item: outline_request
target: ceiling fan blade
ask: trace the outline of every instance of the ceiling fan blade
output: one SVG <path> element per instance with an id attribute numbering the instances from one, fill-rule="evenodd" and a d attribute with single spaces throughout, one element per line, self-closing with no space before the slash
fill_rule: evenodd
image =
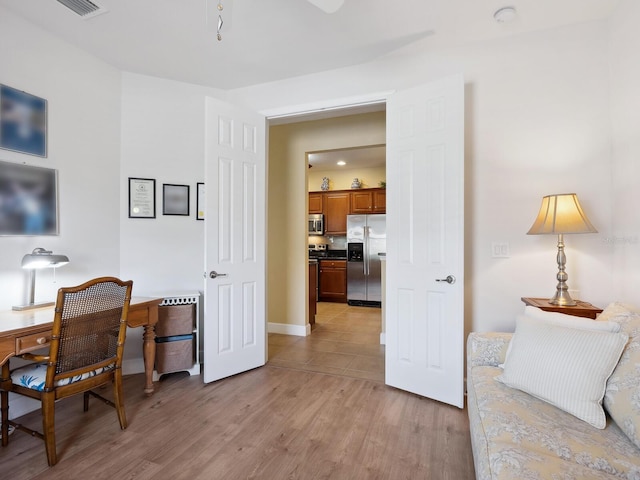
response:
<path id="1" fill-rule="evenodd" d="M 318 8 L 329 14 L 334 13 L 340 9 L 343 5 L 345 0 L 307 0 L 312 4 Z"/>

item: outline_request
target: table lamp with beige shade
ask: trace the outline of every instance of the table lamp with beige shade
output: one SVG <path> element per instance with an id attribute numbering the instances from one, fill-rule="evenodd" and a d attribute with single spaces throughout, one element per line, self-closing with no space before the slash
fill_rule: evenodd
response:
<path id="1" fill-rule="evenodd" d="M 527 234 L 532 235 L 549 234 L 558 235 L 558 251 L 557 256 L 558 272 L 556 277 L 558 281 L 555 295 L 548 301 L 552 304 L 562 306 L 574 306 L 578 304 L 569 295 L 567 282 L 568 276 L 565 270 L 566 258 L 564 251 L 564 234 L 591 233 L 598 233 L 585 214 L 575 193 L 555 194 L 543 197 L 541 206 L 537 217 Z"/>

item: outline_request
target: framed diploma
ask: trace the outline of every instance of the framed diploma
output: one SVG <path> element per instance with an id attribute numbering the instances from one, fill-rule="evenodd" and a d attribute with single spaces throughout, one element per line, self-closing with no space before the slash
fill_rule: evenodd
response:
<path id="1" fill-rule="evenodd" d="M 155 202 L 156 196 L 155 185 L 155 179 L 134 178 L 129 177 L 129 210 L 128 214 L 129 218 L 156 218 L 156 209 Z"/>
<path id="2" fill-rule="evenodd" d="M 197 211 L 196 220 L 204 220 L 205 196 L 205 183 L 197 183 Z"/>

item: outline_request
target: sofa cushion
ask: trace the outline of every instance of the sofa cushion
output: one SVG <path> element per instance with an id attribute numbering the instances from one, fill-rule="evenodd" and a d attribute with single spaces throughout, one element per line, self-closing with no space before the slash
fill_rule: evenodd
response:
<path id="1" fill-rule="evenodd" d="M 563 327 L 521 316 L 517 319 L 516 330 L 512 340 L 512 348 L 505 362 L 504 371 L 497 379 L 510 387 L 519 389 L 546 401 L 587 422 L 597 428 L 604 428 L 606 424 L 605 414 L 601 404 L 605 391 L 607 380 L 615 367 L 628 339 L 626 334 L 595 331 Z"/>
<path id="2" fill-rule="evenodd" d="M 476 475 L 477 480 L 550 479 L 575 480 L 620 478 L 630 480 L 640 480 L 640 452 L 627 438 L 614 422 L 610 421 L 604 429 L 599 430 L 546 402 L 497 382 L 495 378 L 501 371 L 498 367 L 486 366 L 472 367 L 468 381 L 468 405 Z"/>
<path id="3" fill-rule="evenodd" d="M 563 314 L 558 312 L 549 312 L 533 306 L 525 306 L 525 315 L 530 318 L 541 320 L 555 325 L 576 328 L 613 332 L 620 332 L 620 325 L 615 322 L 606 321 L 604 318 L 600 321 L 595 322 L 589 318 L 585 318 L 572 315 Z"/>
<path id="4" fill-rule="evenodd" d="M 629 336 L 629 340 L 623 352 L 619 362 L 608 381 L 604 401 L 604 406 L 612 418 L 627 435 L 632 442 L 640 448 L 640 314 L 621 304 L 615 303 L 607 307 L 597 319 L 604 318 L 621 325 L 621 330 Z"/>

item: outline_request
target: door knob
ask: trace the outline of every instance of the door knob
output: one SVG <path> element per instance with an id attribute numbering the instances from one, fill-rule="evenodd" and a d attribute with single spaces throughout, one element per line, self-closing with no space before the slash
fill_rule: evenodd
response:
<path id="1" fill-rule="evenodd" d="M 213 279 L 220 277 L 225 277 L 228 275 L 225 273 L 219 273 L 215 271 L 211 271 L 209 274 L 209 277 Z"/>
<path id="2" fill-rule="evenodd" d="M 436 279 L 437 282 L 445 282 L 450 284 L 454 284 L 456 280 L 455 276 L 449 275 L 444 279 Z"/>

